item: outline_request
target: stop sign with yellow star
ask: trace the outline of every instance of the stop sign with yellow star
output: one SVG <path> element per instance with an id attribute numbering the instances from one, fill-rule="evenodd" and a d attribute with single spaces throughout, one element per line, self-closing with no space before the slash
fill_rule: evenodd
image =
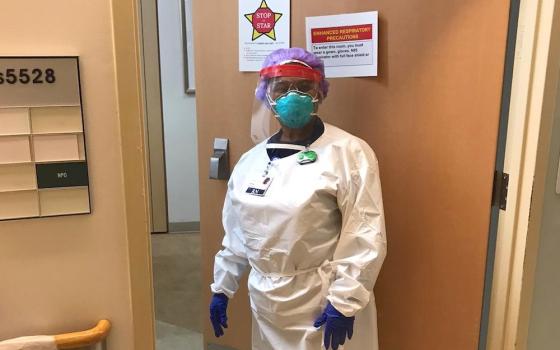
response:
<path id="1" fill-rule="evenodd" d="M 265 0 L 263 0 L 258 8 L 254 12 L 249 14 L 245 14 L 245 18 L 250 22 L 253 28 L 252 37 L 253 41 L 259 38 L 264 35 L 273 40 L 276 40 L 275 26 L 278 21 L 282 17 L 282 13 L 277 13 L 272 10 L 268 5 Z"/>

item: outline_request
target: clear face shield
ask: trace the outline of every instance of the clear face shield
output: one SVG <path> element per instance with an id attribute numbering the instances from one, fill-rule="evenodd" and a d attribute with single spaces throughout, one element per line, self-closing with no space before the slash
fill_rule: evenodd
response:
<path id="1" fill-rule="evenodd" d="M 253 142 L 258 143 L 271 136 L 281 125 L 291 128 L 299 128 L 305 126 L 317 112 L 318 106 L 322 99 L 320 84 L 322 77 L 321 73 L 298 61 L 294 64 L 292 60 L 288 63 L 265 68 L 261 71 L 259 83 L 255 96 L 251 127 L 251 134 Z"/>

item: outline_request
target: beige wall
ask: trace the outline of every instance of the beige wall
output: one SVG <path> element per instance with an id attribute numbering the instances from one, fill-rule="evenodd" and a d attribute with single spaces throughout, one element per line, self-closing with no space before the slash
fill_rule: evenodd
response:
<path id="1" fill-rule="evenodd" d="M 548 249 L 559 242 L 554 237 L 558 232 L 558 221 L 550 216 L 549 204 L 554 202 L 555 195 L 550 183 L 551 173 L 557 164 L 549 163 L 558 161 L 558 127 L 558 89 L 560 66 L 560 2 L 555 0 L 544 0 L 537 2 L 522 2 L 517 43 L 523 43 L 516 53 L 512 98 L 508 127 L 505 168 L 510 175 L 507 210 L 501 213 L 493 288 L 490 335 L 487 349 L 534 349 L 545 350 L 558 348 L 544 346 L 548 340 L 540 337 L 557 324 L 543 324 L 544 318 L 539 318 L 540 326 L 535 323 L 535 308 L 539 308 L 540 316 L 551 317 L 560 304 L 554 304 L 554 297 L 546 292 L 558 290 L 553 270 L 547 265 L 559 261 L 550 258 Z M 553 337 L 558 334 L 547 333 Z M 528 346 L 530 336 L 532 344 Z"/>
<path id="2" fill-rule="evenodd" d="M 85 122 L 93 211 L 92 215 L 0 222 L 0 339 L 36 333 L 56 333 L 90 327 L 100 318 L 110 318 L 114 326 L 108 343 L 110 349 L 133 349 L 132 335 L 133 328 L 126 215 L 120 128 L 117 100 L 111 0 L 86 1 L 82 0 L 36 1 L 3 1 L 0 10 L 3 15 L 0 24 L 0 55 L 80 55 L 80 60 Z"/>
<path id="3" fill-rule="evenodd" d="M 558 269 L 560 262 L 558 251 L 560 244 L 560 195 L 556 193 L 556 185 L 559 167 L 560 145 L 560 2 L 556 1 L 550 9 L 552 13 L 550 43 L 549 49 L 546 53 L 548 60 L 543 96 L 540 131 L 539 135 L 533 188 L 528 232 L 524 279 L 520 333 L 517 342 L 520 350 L 544 350 L 560 348 L 560 335 L 557 330 L 560 319 L 560 273 Z"/>
<path id="4" fill-rule="evenodd" d="M 557 251 L 560 246 L 560 215 L 560 196 L 555 191 L 560 152 L 560 89 L 558 89 L 556 99 L 556 109 L 554 116 L 546 174 L 542 207 L 542 218 L 540 232 L 540 238 L 535 275 L 535 280 L 527 346 L 527 350 L 544 350 L 560 348 L 560 334 L 557 329 L 560 322 L 560 269 L 560 256 Z"/>

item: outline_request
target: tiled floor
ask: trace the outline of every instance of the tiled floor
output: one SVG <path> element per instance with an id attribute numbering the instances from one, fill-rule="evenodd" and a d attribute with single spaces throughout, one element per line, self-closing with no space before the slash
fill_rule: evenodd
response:
<path id="1" fill-rule="evenodd" d="M 177 234 L 152 234 L 152 251 L 156 317 L 156 350 L 203 350 L 201 333 L 202 325 L 201 303 L 200 248 L 200 233 L 181 233 Z"/>
<path id="2" fill-rule="evenodd" d="M 156 333 L 157 337 L 156 342 L 156 350 L 198 350 L 203 349 L 203 340 L 201 332 L 197 332 L 162 321 L 156 320 Z"/>
<path id="3" fill-rule="evenodd" d="M 156 350 L 203 350 L 202 324 L 205 320 L 206 309 L 201 303 L 200 233 L 171 233 L 169 234 L 152 234 L 152 252 L 155 296 L 156 322 Z M 208 350 L 236 350 L 216 345 L 209 344 Z"/>

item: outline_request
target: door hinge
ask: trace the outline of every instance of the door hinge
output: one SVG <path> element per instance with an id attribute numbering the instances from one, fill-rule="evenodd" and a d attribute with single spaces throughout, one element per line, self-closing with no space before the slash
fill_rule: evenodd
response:
<path id="1" fill-rule="evenodd" d="M 507 205 L 507 201 L 509 178 L 509 174 L 502 172 L 497 170 L 495 173 L 494 180 L 493 194 L 492 201 L 492 205 L 498 206 L 502 210 L 506 210 Z"/>

